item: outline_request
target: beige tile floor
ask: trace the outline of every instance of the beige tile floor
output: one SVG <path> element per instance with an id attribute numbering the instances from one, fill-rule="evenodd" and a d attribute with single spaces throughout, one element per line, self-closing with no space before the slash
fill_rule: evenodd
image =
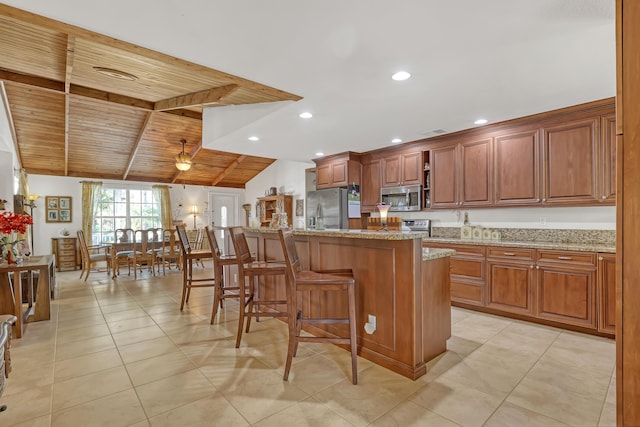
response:
<path id="1" fill-rule="evenodd" d="M 92 273 L 88 283 L 78 281 L 79 272 L 58 273 L 58 297 L 52 304 L 52 321 L 28 324 L 24 338 L 14 341 L 12 352 L 14 367 L 1 403 L 10 407 L 0 415 L 0 426 L 279 426 L 566 426 L 615 426 L 614 341 L 459 309 L 452 309 L 452 333 L 447 352 L 429 364 L 428 374 L 414 382 L 359 357 L 359 385 L 353 386 L 350 381 L 350 358 L 348 352 L 328 345 L 302 344 L 288 382 L 282 380 L 288 330 L 280 320 L 262 320 L 244 337 L 240 350 L 234 347 L 238 303 L 229 300 L 215 324 L 210 326 L 211 288 L 194 290 L 185 312 L 178 311 L 182 276 L 176 272 L 153 278 L 147 273 L 137 280 L 125 275 L 113 282 L 103 273 Z"/>

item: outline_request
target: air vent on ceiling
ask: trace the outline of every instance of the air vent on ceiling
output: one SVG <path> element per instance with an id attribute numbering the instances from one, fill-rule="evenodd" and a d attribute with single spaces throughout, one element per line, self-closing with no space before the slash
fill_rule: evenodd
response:
<path id="1" fill-rule="evenodd" d="M 444 129 L 440 129 L 442 128 L 438 129 L 424 131 L 420 133 L 424 136 L 434 136 L 443 134 L 449 132 Z"/>

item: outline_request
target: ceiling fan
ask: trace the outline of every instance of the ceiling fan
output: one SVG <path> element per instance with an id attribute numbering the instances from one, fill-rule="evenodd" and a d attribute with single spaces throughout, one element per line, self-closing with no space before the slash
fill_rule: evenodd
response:
<path id="1" fill-rule="evenodd" d="M 188 154 L 185 153 L 185 148 L 186 140 L 181 138 L 182 149 L 181 153 L 177 154 L 175 158 L 175 165 L 178 170 L 183 171 L 187 171 L 191 168 L 192 164 L 192 157 Z"/>

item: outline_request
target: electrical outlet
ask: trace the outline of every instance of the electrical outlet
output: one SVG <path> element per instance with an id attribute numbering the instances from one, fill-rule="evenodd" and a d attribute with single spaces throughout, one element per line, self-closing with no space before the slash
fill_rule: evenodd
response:
<path id="1" fill-rule="evenodd" d="M 375 328 L 377 327 L 376 320 L 376 316 L 369 314 L 368 317 L 368 323 L 373 324 L 371 325 Z"/>
<path id="2" fill-rule="evenodd" d="M 236 273 L 234 273 L 234 282 L 238 283 L 236 282 L 238 282 L 238 274 Z"/>
<path id="3" fill-rule="evenodd" d="M 547 222 L 547 218 L 543 216 L 542 215 L 539 219 L 539 224 L 542 226 L 546 226 Z"/>

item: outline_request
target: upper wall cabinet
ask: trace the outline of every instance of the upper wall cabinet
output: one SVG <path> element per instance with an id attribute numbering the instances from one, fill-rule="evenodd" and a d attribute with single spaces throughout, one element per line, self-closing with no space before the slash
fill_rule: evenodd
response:
<path id="1" fill-rule="evenodd" d="M 347 152 L 314 160 L 316 163 L 316 189 L 322 189 L 340 187 L 345 187 L 351 183 L 355 183 L 359 185 L 361 181 L 361 168 L 359 156 L 355 153 Z"/>
<path id="2" fill-rule="evenodd" d="M 386 187 L 421 184 L 422 178 L 422 152 L 418 151 L 419 152 L 404 153 L 382 158 L 382 187 Z"/>
<path id="3" fill-rule="evenodd" d="M 486 139 L 470 139 L 457 144 L 433 149 L 430 152 L 431 186 L 431 208 L 451 208 L 467 206 L 489 206 L 493 204 L 492 164 L 492 138 Z"/>
<path id="4" fill-rule="evenodd" d="M 381 159 L 363 159 L 362 164 L 362 176 L 361 197 L 361 212 L 374 212 L 378 203 L 380 202 L 381 175 Z"/>
<path id="5" fill-rule="evenodd" d="M 598 201 L 598 149 L 600 117 L 580 120 L 542 128 L 542 179 L 543 187 L 542 202 L 546 204 L 588 204 Z"/>
<path id="6" fill-rule="evenodd" d="M 615 203 L 616 189 L 616 162 L 615 115 L 608 115 L 579 119 L 537 128 L 529 128 L 509 132 L 495 137 L 495 206 L 540 205 L 593 205 L 602 203 L 609 204 Z"/>

